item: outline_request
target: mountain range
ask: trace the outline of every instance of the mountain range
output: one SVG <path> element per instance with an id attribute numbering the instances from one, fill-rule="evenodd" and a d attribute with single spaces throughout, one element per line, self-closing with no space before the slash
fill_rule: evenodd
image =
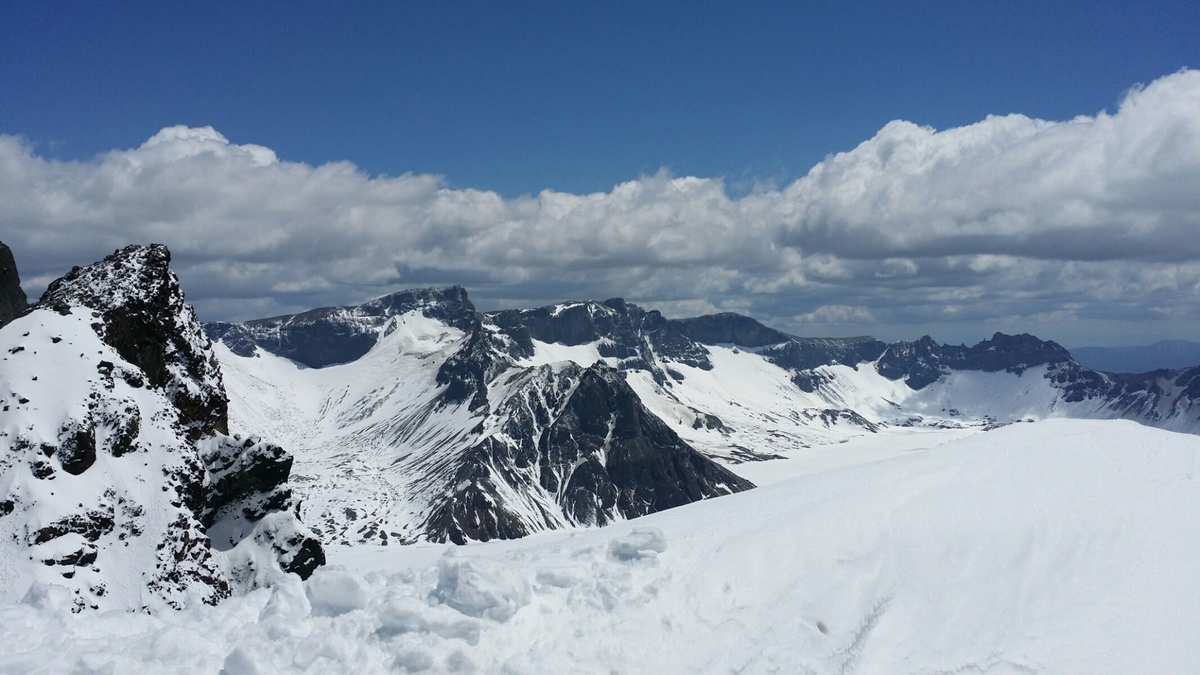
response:
<path id="1" fill-rule="evenodd" d="M 294 452 L 305 500 L 301 514 L 327 541 L 347 544 L 504 539 L 558 527 L 599 525 L 751 486 L 723 471 L 723 466 L 784 456 L 895 426 L 919 428 L 990 427 L 1048 417 L 1125 418 L 1176 431 L 1200 431 L 1200 368 L 1119 376 L 1082 366 L 1063 346 L 1028 335 L 996 335 L 973 346 L 940 344 L 930 337 L 891 344 L 871 338 L 812 338 L 790 335 L 742 315 L 727 313 L 675 320 L 620 299 L 565 302 L 539 308 L 478 312 L 461 287 L 405 290 L 364 303 L 238 323 L 206 324 L 230 392 L 232 424 L 243 431 L 276 439 Z M 628 442 L 645 450 L 631 455 Z"/>
<path id="2" fill-rule="evenodd" d="M 755 487 L 731 466 L 803 453 L 888 429 L 987 429 L 1050 417 L 1120 418 L 1175 431 L 1200 433 L 1200 367 L 1120 375 L 1089 368 L 1053 341 L 1000 333 L 973 346 L 941 344 L 928 336 L 912 341 L 794 336 L 731 312 L 676 320 L 618 298 L 489 312 L 477 311 L 463 287 L 404 290 L 358 304 L 235 323 L 199 323 L 173 272 L 165 246 L 127 246 L 52 283 L 36 304 L 27 305 L 10 251 L 0 247 L 0 551 L 0 589 L 8 596 L 49 583 L 70 588 L 74 610 L 207 604 L 268 582 L 276 571 L 308 575 L 325 560 L 322 545 L 506 540 L 552 529 L 600 526 Z"/>

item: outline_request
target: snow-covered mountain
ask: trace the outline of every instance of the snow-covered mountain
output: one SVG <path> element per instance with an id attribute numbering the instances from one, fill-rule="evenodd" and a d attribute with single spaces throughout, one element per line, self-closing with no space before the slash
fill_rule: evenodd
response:
<path id="1" fill-rule="evenodd" d="M 476 312 L 461 288 L 405 292 L 355 307 L 322 310 L 241 325 L 209 325 L 232 399 L 231 420 L 236 429 L 280 439 L 297 453 L 299 485 L 305 496 L 301 515 L 330 542 L 409 542 L 419 539 L 459 542 L 517 537 L 541 530 L 577 525 L 600 525 L 747 488 L 752 485 L 695 450 L 647 408 L 618 369 L 626 359 L 553 359 L 520 324 Z M 347 363 L 317 367 L 332 360 L 313 351 L 336 335 L 349 335 L 362 355 Z M 270 351 L 284 345 L 290 359 Z M 631 329 L 625 337 L 641 340 Z"/>
<path id="2" fill-rule="evenodd" d="M 50 285 L 37 305 L 0 328 L 0 593 L 6 599 L 62 593 L 72 609 L 181 607 L 196 603 L 215 604 L 237 590 L 247 590 L 281 570 L 307 576 L 325 560 L 320 544 L 293 516 L 295 500 L 288 482 L 292 458 L 279 447 L 255 438 L 228 435 L 227 396 L 210 344 L 169 267 L 170 255 L 165 246 L 129 246 L 92 265 L 76 268 Z"/>
<path id="3" fill-rule="evenodd" d="M 891 427 L 988 428 L 1012 421 L 1050 417 L 1125 418 L 1172 430 L 1200 431 L 1200 369 L 1118 377 L 1081 367 L 1060 345 L 1027 335 L 997 335 L 972 347 L 940 344 L 930 338 L 891 344 L 868 338 L 802 338 L 776 331 L 746 316 L 723 314 L 676 320 L 620 300 L 563 303 L 532 309 L 477 313 L 461 287 L 404 291 L 357 306 L 324 309 L 239 324 L 208 324 L 229 390 L 234 430 L 279 439 L 296 453 L 303 516 L 331 542 L 462 541 L 512 537 L 565 526 L 603 524 L 751 486 L 720 466 L 784 456 Z"/>

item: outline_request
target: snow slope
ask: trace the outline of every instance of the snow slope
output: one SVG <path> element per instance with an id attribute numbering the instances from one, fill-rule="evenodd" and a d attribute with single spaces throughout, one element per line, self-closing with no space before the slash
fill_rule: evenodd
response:
<path id="1" fill-rule="evenodd" d="M 231 399 L 230 424 L 233 429 L 274 439 L 295 455 L 294 480 L 304 496 L 301 515 L 328 542 L 376 540 L 386 543 L 389 536 L 412 537 L 427 505 L 426 492 L 436 486 L 422 484 L 427 467 L 441 458 L 439 451 L 467 437 L 479 420 L 463 405 L 445 408 L 435 406 L 437 369 L 462 344 L 463 332 L 414 311 L 393 318 L 379 340 L 361 359 L 315 370 L 258 348 L 253 358 L 237 357 L 221 342 L 214 346 Z"/>
<path id="2" fill-rule="evenodd" d="M 871 447 L 839 446 L 862 462 L 806 466 L 807 458 L 748 464 L 761 482 L 772 472 L 778 481 L 736 495 L 700 502 L 604 528 L 546 533 L 518 540 L 459 547 L 428 545 L 333 550 L 332 562 L 303 584 L 296 580 L 206 608 L 164 616 L 101 614 L 80 618 L 56 610 L 49 594 L 0 608 L 6 650 L 0 651 L 0 672 L 316 673 L 333 672 L 680 673 L 811 673 L 1174 674 L 1200 671 L 1194 628 L 1200 618 L 1200 520 L 1193 515 L 1200 496 L 1197 439 L 1122 421 L 1051 420 L 986 431 L 887 430 L 869 440 Z M 894 435 L 900 450 L 890 454 L 876 440 Z"/>

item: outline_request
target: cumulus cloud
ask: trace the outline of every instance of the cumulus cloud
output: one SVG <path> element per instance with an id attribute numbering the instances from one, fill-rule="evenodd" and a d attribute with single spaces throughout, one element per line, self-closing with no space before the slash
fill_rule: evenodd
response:
<path id="1" fill-rule="evenodd" d="M 1008 114 L 944 131 L 896 120 L 850 151 L 831 155 L 790 185 L 733 198 L 720 178 L 676 177 L 664 172 L 634 179 L 597 194 L 549 191 L 510 199 L 488 191 L 450 187 L 441 177 L 425 175 L 369 176 L 347 161 L 314 166 L 282 159 L 270 148 L 232 142 L 212 128 L 163 128 L 138 148 L 111 151 L 82 163 L 47 159 L 22 138 L 0 135 L 0 223 L 34 291 L 67 268 L 131 241 L 162 241 L 171 246 L 190 297 L 207 318 L 241 318 L 361 299 L 400 287 L 462 283 L 485 307 L 620 295 L 677 313 L 718 310 L 746 311 L 792 331 L 909 333 L 933 325 L 967 334 L 1022 321 L 1062 327 L 1074 322 L 1197 322 L 1200 270 L 1200 71 L 1182 71 L 1128 91 L 1114 111 L 1055 122 Z"/>

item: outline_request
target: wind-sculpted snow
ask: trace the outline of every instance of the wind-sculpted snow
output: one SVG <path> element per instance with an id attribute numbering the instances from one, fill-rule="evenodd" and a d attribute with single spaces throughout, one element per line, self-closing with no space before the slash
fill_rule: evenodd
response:
<path id="1" fill-rule="evenodd" d="M 427 545 L 333 549 L 332 563 L 302 583 L 294 577 L 221 604 L 164 617 L 104 614 L 83 618 L 62 612 L 54 589 L 39 590 L 21 603 L 0 606 L 7 646 L 0 654 L 2 672 L 309 673 L 793 673 L 1094 673 L 1168 675 L 1200 671 L 1192 634 L 1200 613 L 1200 578 L 1195 573 L 1200 526 L 1192 511 L 1200 496 L 1196 438 L 1121 421 L 1052 420 L 981 432 L 894 429 L 790 459 L 740 465 L 761 487 L 604 527 L 464 547 Z"/>
<path id="2" fill-rule="evenodd" d="M 49 585 L 63 588 L 71 610 L 180 608 L 196 603 L 215 604 L 237 591 L 252 589 L 273 569 L 307 575 L 324 560 L 320 546 L 290 513 L 295 503 L 286 484 L 291 458 L 276 446 L 227 436 L 226 396 L 211 348 L 167 265 L 170 253 L 158 245 L 121 249 L 98 264 L 75 269 L 50 286 L 41 304 L 0 329 L 0 566 L 0 598 L 15 599 Z"/>

